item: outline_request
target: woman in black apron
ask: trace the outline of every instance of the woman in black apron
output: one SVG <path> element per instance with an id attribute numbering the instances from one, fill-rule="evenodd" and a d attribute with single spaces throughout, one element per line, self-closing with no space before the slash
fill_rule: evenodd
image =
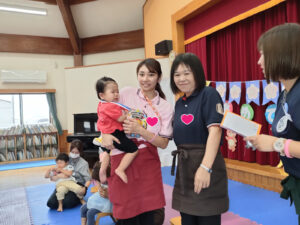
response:
<path id="1" fill-rule="evenodd" d="M 176 94 L 183 92 L 184 96 L 178 99 L 176 103 L 173 130 L 174 140 L 177 146 L 177 150 L 172 153 L 174 157 L 173 160 L 172 172 L 174 175 L 174 170 L 176 155 L 178 155 L 178 163 L 175 184 L 173 192 L 172 207 L 180 212 L 182 219 L 182 225 L 221 225 L 221 214 L 227 211 L 229 206 L 227 177 L 225 163 L 220 151 L 220 147 L 222 134 L 222 130 L 219 126 L 223 116 L 223 103 L 221 98 L 218 93 L 214 88 L 205 86 L 206 82 L 202 65 L 197 56 L 191 53 L 187 53 L 178 55 L 173 62 L 171 70 L 171 90 Z"/>
<path id="2" fill-rule="evenodd" d="M 262 68 L 267 81 L 279 81 L 283 84 L 285 88 L 280 94 L 278 101 L 274 119 L 272 125 L 272 132 L 274 136 L 264 135 L 259 135 L 245 138 L 246 141 L 250 141 L 259 151 L 268 152 L 276 151 L 280 153 L 280 157 L 285 170 L 290 175 L 281 182 L 283 189 L 281 197 L 286 199 L 291 198 L 291 201 L 295 203 L 296 213 L 300 214 L 300 126 L 300 39 L 300 25 L 293 23 L 288 23 L 271 28 L 259 38 L 258 45 L 258 50 L 262 53 L 258 63 Z M 298 221 L 300 225 L 300 215 Z"/>

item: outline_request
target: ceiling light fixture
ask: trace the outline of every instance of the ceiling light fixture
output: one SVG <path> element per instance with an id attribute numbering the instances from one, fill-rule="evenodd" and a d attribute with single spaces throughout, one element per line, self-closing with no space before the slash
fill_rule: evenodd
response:
<path id="1" fill-rule="evenodd" d="M 31 7 L 23 6 L 11 5 L 0 3 L 0 11 L 14 12 L 21 13 L 31 14 L 38 15 L 47 15 L 47 10 L 45 9 Z"/>

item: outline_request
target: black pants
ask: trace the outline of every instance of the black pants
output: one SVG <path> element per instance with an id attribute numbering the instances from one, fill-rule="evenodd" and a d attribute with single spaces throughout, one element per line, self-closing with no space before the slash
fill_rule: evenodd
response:
<path id="1" fill-rule="evenodd" d="M 70 191 L 65 195 L 65 196 L 63 200 L 63 208 L 71 208 L 75 207 L 80 204 L 80 200 L 76 195 L 76 194 Z M 47 206 L 52 209 L 57 209 L 58 207 L 58 201 L 56 195 L 56 188 L 49 198 L 47 202 Z"/>
<path id="2" fill-rule="evenodd" d="M 221 225 L 221 215 L 207 216 L 195 216 L 187 214 L 180 212 L 182 221 L 182 225 Z"/>
<path id="3" fill-rule="evenodd" d="M 154 211 L 150 211 L 141 214 L 135 217 L 127 219 L 122 219 L 117 221 L 116 225 L 154 225 Z"/>
<path id="4" fill-rule="evenodd" d="M 137 152 L 138 148 L 134 142 L 130 139 L 128 138 L 124 132 L 125 131 L 115 130 L 114 133 L 110 134 L 112 135 L 117 138 L 118 138 L 121 144 L 119 144 L 114 141 L 113 144 L 115 147 L 116 148 L 124 152 L 129 153 Z M 109 152 L 111 151 L 105 148 L 101 147 L 103 151 Z"/>
<path id="5" fill-rule="evenodd" d="M 80 204 L 81 204 L 80 200 L 75 193 L 74 193 L 70 191 L 64 196 L 63 203 L 63 208 L 73 208 Z M 47 206 L 52 209 L 57 209 L 58 207 L 58 201 L 56 195 L 56 188 L 49 198 L 47 202 Z M 79 182 L 76 183 L 80 185 L 81 186 L 85 186 Z M 87 191 L 86 191 L 84 195 L 86 195 Z"/>

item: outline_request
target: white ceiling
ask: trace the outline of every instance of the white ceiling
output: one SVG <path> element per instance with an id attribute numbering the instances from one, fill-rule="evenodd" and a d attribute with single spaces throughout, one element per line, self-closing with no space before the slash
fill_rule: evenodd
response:
<path id="1" fill-rule="evenodd" d="M 99 0 L 70 6 L 80 38 L 83 38 L 102 35 L 122 32 L 143 29 L 143 5 L 146 0 Z M 33 15 L 0 11 L 0 33 L 26 35 L 58 37 L 63 37 L 67 38 L 68 36 L 61 14 L 57 5 L 49 5 L 42 2 L 37 2 L 26 0 L 0 0 L 0 3 L 12 4 L 17 5 L 34 7 L 47 9 L 49 15 L 43 16 Z"/>

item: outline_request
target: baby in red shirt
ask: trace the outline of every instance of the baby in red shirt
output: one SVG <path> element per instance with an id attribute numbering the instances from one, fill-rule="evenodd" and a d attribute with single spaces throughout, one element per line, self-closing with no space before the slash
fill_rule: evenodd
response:
<path id="1" fill-rule="evenodd" d="M 128 181 L 125 171 L 131 163 L 136 156 L 138 152 L 137 151 L 138 149 L 136 145 L 132 140 L 127 137 L 123 130 L 122 122 L 127 118 L 127 110 L 119 104 L 117 103 L 119 99 L 119 94 L 118 85 L 114 79 L 107 77 L 103 77 L 97 81 L 96 86 L 97 95 L 100 100 L 97 110 L 98 118 L 97 125 L 97 129 L 103 134 L 110 134 L 119 139 L 120 143 L 115 142 L 113 143 L 116 148 L 122 151 L 126 152 L 115 172 L 122 180 L 123 182 L 127 183 Z M 106 183 L 106 171 L 108 167 L 110 158 L 109 155 L 110 151 L 108 149 L 101 147 L 104 151 L 102 163 L 100 171 L 100 179 L 101 183 Z M 92 142 L 95 144 L 99 145 L 102 143 L 97 143 L 97 139 Z"/>

